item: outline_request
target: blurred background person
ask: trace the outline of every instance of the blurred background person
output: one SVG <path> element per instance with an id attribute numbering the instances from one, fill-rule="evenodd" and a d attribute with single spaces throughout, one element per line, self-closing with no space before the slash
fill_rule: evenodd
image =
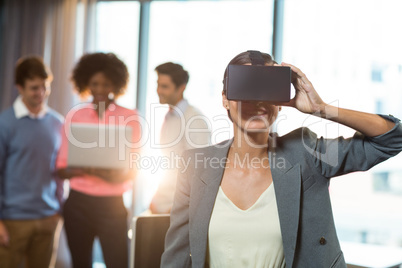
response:
<path id="1" fill-rule="evenodd" d="M 155 68 L 157 75 L 157 90 L 160 104 L 169 104 L 169 110 L 166 115 L 161 129 L 160 142 L 163 157 L 171 159 L 170 163 L 174 165 L 163 171 L 163 177 L 154 196 L 153 196 L 150 207 L 151 212 L 155 214 L 165 214 L 170 212 L 173 202 L 179 160 L 176 160 L 182 155 L 183 151 L 191 148 L 207 146 L 210 142 L 210 125 L 205 116 L 195 107 L 189 104 L 183 95 L 189 80 L 189 73 L 180 65 L 172 62 L 168 62 L 160 65 Z"/>
<path id="2" fill-rule="evenodd" d="M 57 228 L 60 221 L 59 213 L 63 193 L 62 182 L 55 177 L 55 163 L 57 154 L 61 141 L 60 132 L 63 122 L 63 117 L 46 104 L 50 91 L 50 84 L 52 80 L 52 74 L 43 62 L 42 58 L 35 56 L 20 58 L 15 69 L 15 82 L 19 95 L 12 106 L 0 114 L 0 268 L 16 268 L 24 262 L 27 267 L 53 267 L 54 263 L 53 253 L 57 246 L 58 235 Z"/>
<path id="3" fill-rule="evenodd" d="M 65 133 L 70 129 L 72 123 L 83 123 L 103 125 L 113 125 L 121 123 L 132 128 L 132 141 L 139 141 L 141 131 L 138 121 L 137 111 L 121 107 L 115 103 L 115 99 L 124 93 L 129 78 L 129 74 L 125 63 L 112 53 L 92 53 L 83 55 L 73 70 L 72 79 L 80 95 L 84 96 L 89 94 L 92 98 L 92 102 L 72 109 L 67 115 L 62 138 L 62 144 L 57 161 L 57 166 L 60 177 L 69 179 L 70 185 L 70 192 L 64 208 L 64 217 L 67 239 L 74 267 L 92 267 L 92 250 L 95 237 L 99 238 L 105 263 L 107 267 L 123 268 L 128 266 L 127 210 L 123 201 L 123 193 L 132 188 L 132 184 L 135 177 L 135 170 L 130 167 L 126 169 L 114 169 L 83 167 L 79 168 L 71 168 L 67 166 L 68 152 L 68 141 Z"/>

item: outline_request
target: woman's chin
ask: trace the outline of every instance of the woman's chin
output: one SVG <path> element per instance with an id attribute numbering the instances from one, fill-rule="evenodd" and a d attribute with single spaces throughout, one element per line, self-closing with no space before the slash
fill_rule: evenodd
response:
<path id="1" fill-rule="evenodd" d="M 243 129 L 248 132 L 253 133 L 267 133 L 269 130 L 270 126 L 265 122 L 253 122 L 246 125 L 245 125 Z"/>
<path id="2" fill-rule="evenodd" d="M 250 129 L 265 129 L 269 128 L 270 124 L 270 123 L 267 117 L 265 116 L 253 116 L 253 117 L 246 119 L 248 120 L 243 120 L 245 128 Z"/>

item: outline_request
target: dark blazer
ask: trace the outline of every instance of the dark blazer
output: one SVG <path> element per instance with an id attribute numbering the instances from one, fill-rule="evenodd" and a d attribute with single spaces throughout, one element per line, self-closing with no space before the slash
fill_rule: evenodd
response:
<path id="1" fill-rule="evenodd" d="M 341 137 L 334 139 L 317 138 L 316 134 L 306 128 L 299 128 L 281 137 L 276 137 L 276 146 L 270 146 L 269 156 L 279 215 L 286 267 L 315 267 L 319 268 L 332 267 L 346 267 L 345 262 L 336 233 L 332 212 L 328 187 L 330 178 L 352 172 L 366 170 L 398 153 L 402 150 L 402 127 L 398 119 L 391 116 L 382 116 L 396 123 L 392 130 L 380 136 L 370 138 L 357 133 L 351 138 L 345 139 Z M 204 268 L 207 251 L 207 243 L 209 222 L 223 174 L 228 151 L 232 141 L 230 140 L 213 146 L 185 152 L 182 170 L 179 175 L 171 217 L 170 227 L 167 233 L 165 243 L 165 251 L 162 257 L 161 267 L 181 268 L 188 267 Z"/>

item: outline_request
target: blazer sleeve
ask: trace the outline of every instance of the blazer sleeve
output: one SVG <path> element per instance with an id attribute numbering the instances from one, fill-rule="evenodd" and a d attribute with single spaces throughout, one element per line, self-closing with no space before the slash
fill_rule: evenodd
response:
<path id="1" fill-rule="evenodd" d="M 191 260 L 189 240 L 189 208 L 191 185 L 190 187 L 191 170 L 184 167 L 181 167 L 179 172 L 172 210 L 170 220 L 170 226 L 167 232 L 165 240 L 165 249 L 161 261 L 161 267 L 166 268 L 191 267 Z M 186 164 L 189 157 L 186 151 L 183 156 L 183 158 Z"/>
<path id="2" fill-rule="evenodd" d="M 345 174 L 356 171 L 365 171 L 395 155 L 402 151 L 402 127 L 399 119 L 392 116 L 379 115 L 395 123 L 395 126 L 388 132 L 375 137 L 367 137 L 357 131 L 354 136 L 346 139 L 342 137 L 331 139 L 317 138 L 313 132 L 304 131 L 303 136 L 303 144 L 315 165 L 318 168 L 322 175 L 328 178 Z"/>

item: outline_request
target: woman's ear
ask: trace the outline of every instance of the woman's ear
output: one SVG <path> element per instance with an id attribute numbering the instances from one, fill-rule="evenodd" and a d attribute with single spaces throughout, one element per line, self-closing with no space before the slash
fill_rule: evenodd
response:
<path id="1" fill-rule="evenodd" d="M 225 93 L 224 92 L 223 90 L 222 92 L 222 102 L 223 106 L 227 111 L 229 108 L 229 101 L 228 101 Z"/>

